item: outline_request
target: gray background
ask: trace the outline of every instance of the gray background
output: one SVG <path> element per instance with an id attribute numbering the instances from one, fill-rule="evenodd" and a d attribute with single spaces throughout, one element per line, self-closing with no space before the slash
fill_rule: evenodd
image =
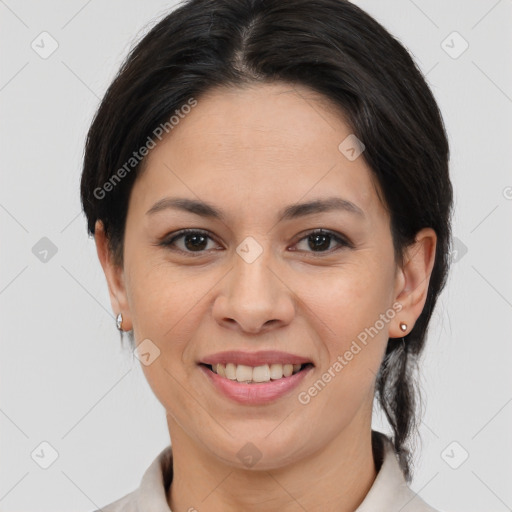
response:
<path id="1" fill-rule="evenodd" d="M 146 383 L 137 359 L 121 348 L 103 276 L 92 239 L 88 239 L 79 202 L 79 179 L 85 134 L 98 102 L 134 40 L 142 36 L 174 3 L 161 1 L 93 0 L 54 1 L 0 0 L 1 69 L 0 74 L 1 161 L 0 208 L 1 243 L 0 266 L 1 347 L 0 370 L 0 511 L 88 511 L 119 498 L 135 488 L 148 464 L 169 441 L 164 412 Z M 511 131 L 512 96 L 511 43 L 512 1 L 368 0 L 355 2 L 383 23 L 410 50 L 425 73 L 443 112 L 452 147 L 451 171 L 455 190 L 455 265 L 432 322 L 422 372 L 425 410 L 413 489 L 436 508 L 456 512 L 512 510 L 512 388 L 511 383 L 512 273 L 512 212 Z M 47 31 L 59 46 L 53 54 L 42 59 L 40 53 L 50 51 L 52 40 L 41 32 Z M 40 443 L 49 443 L 59 456 L 46 470 L 40 466 L 51 462 L 52 448 Z M 385 429 L 377 413 L 374 427 Z"/>

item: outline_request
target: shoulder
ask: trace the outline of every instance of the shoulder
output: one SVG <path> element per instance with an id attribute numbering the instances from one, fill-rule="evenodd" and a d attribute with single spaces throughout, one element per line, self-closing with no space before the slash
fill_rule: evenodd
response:
<path id="1" fill-rule="evenodd" d="M 168 506 L 167 501 L 166 494 L 172 480 L 172 449 L 170 445 L 161 451 L 148 467 L 142 477 L 139 487 L 128 494 L 107 505 L 93 511 L 94 512 L 141 512 L 147 510 L 163 512 L 171 512 Z"/>
<path id="2" fill-rule="evenodd" d="M 137 490 L 130 493 L 105 506 L 101 507 L 101 509 L 94 510 L 93 512 L 138 512 L 137 503 Z"/>
<path id="3" fill-rule="evenodd" d="M 440 512 L 429 505 L 415 492 L 408 485 L 401 469 L 391 441 L 385 434 L 373 430 L 372 440 L 375 462 L 380 466 L 375 480 L 367 495 L 355 512 L 374 512 L 382 510 L 389 512 Z"/>
<path id="4" fill-rule="evenodd" d="M 405 493 L 405 497 L 406 499 L 402 509 L 401 508 L 402 512 L 442 512 L 432 507 L 423 500 L 419 495 L 408 488 L 408 493 Z"/>

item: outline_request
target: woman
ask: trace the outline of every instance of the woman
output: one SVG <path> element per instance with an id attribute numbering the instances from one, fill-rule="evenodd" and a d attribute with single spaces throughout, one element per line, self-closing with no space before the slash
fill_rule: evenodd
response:
<path id="1" fill-rule="evenodd" d="M 105 95 L 88 134 L 81 187 L 82 203 L 106 278 L 119 330 L 127 334 L 152 389 L 165 408 L 172 445 L 162 451 L 145 473 L 139 488 L 101 510 L 108 511 L 338 511 L 434 511 L 408 487 L 412 477 L 410 443 L 416 431 L 417 388 L 413 369 L 424 346 L 428 324 L 448 271 L 452 190 L 448 172 L 448 144 L 440 112 L 427 84 L 406 50 L 386 30 L 354 4 L 340 0 L 192 0 L 183 3 L 154 27 L 135 47 Z M 388 436 L 371 429 L 374 397 L 384 411 L 394 435 Z"/>

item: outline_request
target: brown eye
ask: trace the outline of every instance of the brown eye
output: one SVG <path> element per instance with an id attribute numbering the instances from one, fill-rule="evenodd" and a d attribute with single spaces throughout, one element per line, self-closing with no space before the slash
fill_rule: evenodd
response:
<path id="1" fill-rule="evenodd" d="M 324 230 L 318 230 L 308 234 L 308 235 L 302 238 L 297 245 L 298 250 L 303 250 L 307 252 L 332 252 L 343 247 L 349 247 L 352 245 L 340 236 L 332 232 Z M 300 244 L 303 244 L 302 248 L 299 248 Z M 304 247 L 305 242 L 306 247 Z"/>
<path id="2" fill-rule="evenodd" d="M 216 248 L 216 244 L 214 244 L 212 239 L 207 232 L 195 230 L 183 230 L 173 236 L 169 239 L 163 241 L 160 245 L 183 252 L 194 253 L 199 253 Z M 213 242 L 213 247 L 211 246 Z"/>

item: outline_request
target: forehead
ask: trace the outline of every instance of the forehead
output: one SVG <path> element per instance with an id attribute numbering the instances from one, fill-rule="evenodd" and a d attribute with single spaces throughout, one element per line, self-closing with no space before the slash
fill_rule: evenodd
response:
<path id="1" fill-rule="evenodd" d="M 267 211 L 274 202 L 295 202 L 301 199 L 314 199 L 335 193 L 355 203 L 370 214 L 382 214 L 371 173 L 363 158 L 349 160 L 338 146 L 352 133 L 342 111 L 327 98 L 306 87 L 281 83 L 253 85 L 241 88 L 216 87 L 197 99 L 197 105 L 181 117 L 170 133 L 152 149 L 146 159 L 144 170 L 136 183 L 138 187 L 137 200 L 149 204 L 170 193 L 209 199 L 222 192 L 222 202 L 242 204 L 249 200 L 252 207 L 263 206 Z"/>

